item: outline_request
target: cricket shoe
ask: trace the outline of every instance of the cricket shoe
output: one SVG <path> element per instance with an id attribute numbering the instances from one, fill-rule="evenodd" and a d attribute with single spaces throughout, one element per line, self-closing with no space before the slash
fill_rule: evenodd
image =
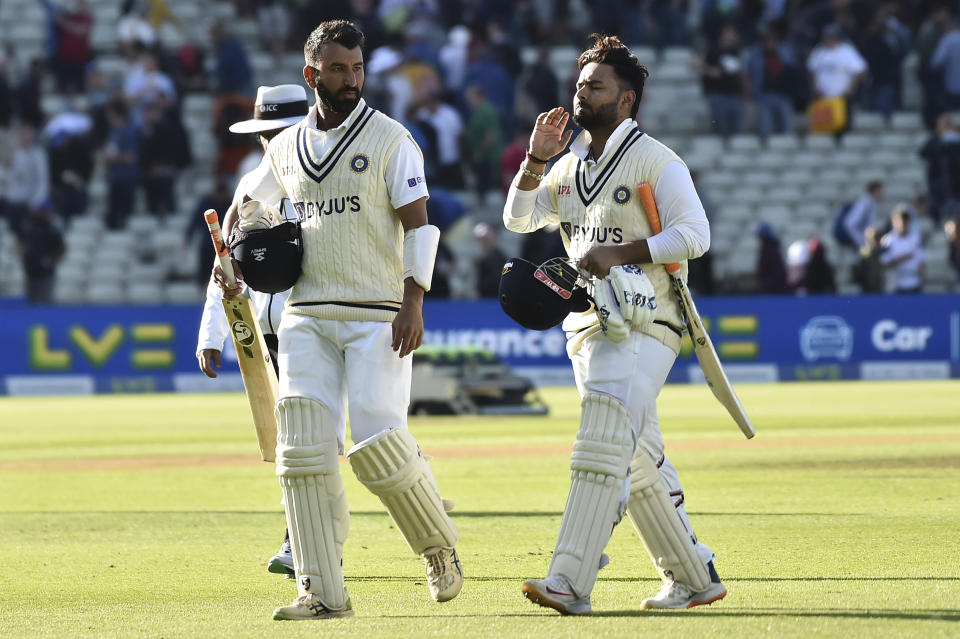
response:
<path id="1" fill-rule="evenodd" d="M 538 605 L 551 608 L 563 615 L 589 615 L 592 611 L 589 597 L 580 597 L 574 593 L 569 581 L 566 577 L 558 576 L 549 576 L 541 580 L 526 580 L 521 589 L 525 597 Z"/>
<path id="2" fill-rule="evenodd" d="M 676 581 L 671 581 L 664 584 L 661 590 L 656 596 L 644 599 L 641 603 L 641 609 L 684 609 L 702 605 L 708 605 L 725 597 L 728 591 L 721 581 L 711 560 L 707 565 L 711 579 L 711 583 L 705 590 L 695 591 L 687 585 Z"/>
<path id="3" fill-rule="evenodd" d="M 349 617 L 354 615 L 350 598 L 348 597 L 343 609 L 329 609 L 315 593 L 309 593 L 299 597 L 290 605 L 276 608 L 273 613 L 273 620 L 304 620 Z"/>
<path id="4" fill-rule="evenodd" d="M 425 561 L 428 586 L 431 596 L 438 602 L 446 602 L 456 597 L 462 588 L 463 582 L 463 574 L 461 565 L 455 548 L 433 547 L 428 549 L 422 554 Z"/>
<path id="5" fill-rule="evenodd" d="M 276 555 L 271 558 L 268 563 L 268 571 L 272 573 L 284 575 L 288 579 L 295 579 L 295 572 L 292 553 L 289 536 L 287 536 L 281 546 Z"/>

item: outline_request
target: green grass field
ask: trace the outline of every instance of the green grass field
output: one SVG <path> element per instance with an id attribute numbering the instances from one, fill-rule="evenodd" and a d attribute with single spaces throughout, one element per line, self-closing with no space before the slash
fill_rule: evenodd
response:
<path id="1" fill-rule="evenodd" d="M 628 522 L 616 529 L 608 549 L 613 563 L 602 571 L 593 594 L 593 618 L 564 618 L 529 603 L 518 592 L 523 579 L 545 575 L 568 488 L 568 455 L 578 423 L 579 406 L 573 389 L 547 389 L 550 417 L 413 418 L 410 425 L 432 462 L 444 494 L 458 502 L 453 516 L 461 532 L 459 548 L 468 580 L 459 598 L 442 606 L 429 600 L 421 560 L 410 553 L 377 500 L 342 465 L 353 515 L 343 563 L 356 618 L 284 624 L 270 620 L 271 609 L 295 598 L 293 583 L 266 572 L 265 563 L 282 540 L 284 521 L 272 466 L 259 462 L 243 396 L 102 396 L 78 398 L 0 398 L 0 637 L 294 637 L 322 635 L 332 637 L 651 637 L 958 637 L 960 627 L 960 382 L 794 384 L 743 386 L 738 389 L 759 433 L 748 443 L 703 387 L 670 386 L 661 393 L 660 414 L 669 452 L 685 483 L 686 503 L 699 536 L 718 553 L 717 567 L 729 590 L 728 598 L 709 607 L 666 613 L 640 612 L 639 600 L 659 589 L 651 564 Z"/>

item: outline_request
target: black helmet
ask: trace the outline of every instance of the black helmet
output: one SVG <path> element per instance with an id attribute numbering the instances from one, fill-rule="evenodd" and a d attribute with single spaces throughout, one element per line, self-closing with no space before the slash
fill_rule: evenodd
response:
<path id="1" fill-rule="evenodd" d="M 566 258 L 552 258 L 538 266 L 522 258 L 515 257 L 504 263 L 499 288 L 499 298 L 501 306 L 507 315 L 523 327 L 536 330 L 546 330 L 559 325 L 569 313 L 586 311 L 589 307 L 586 289 L 577 285 L 579 274 Z"/>
<path id="2" fill-rule="evenodd" d="M 238 224 L 231 234 L 230 243 L 231 253 L 240 265 L 245 283 L 254 290 L 266 293 L 278 293 L 292 287 L 300 275 L 303 250 L 299 223 L 287 221 L 271 228 L 252 230 L 247 232 L 241 231 Z"/>

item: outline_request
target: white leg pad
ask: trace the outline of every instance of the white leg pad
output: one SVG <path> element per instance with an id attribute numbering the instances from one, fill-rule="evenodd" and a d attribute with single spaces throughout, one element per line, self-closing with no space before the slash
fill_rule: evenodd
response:
<path id="1" fill-rule="evenodd" d="M 631 462 L 631 486 L 627 509 L 628 515 L 636 531 L 642 540 L 661 577 L 666 581 L 674 580 L 689 586 L 695 591 L 702 591 L 710 585 L 710 577 L 704 563 L 698 555 L 693 537 L 684 525 L 654 463 L 645 449 L 639 446 Z"/>
<path id="2" fill-rule="evenodd" d="M 562 575 L 570 581 L 576 594 L 588 598 L 596 580 L 603 550 L 609 540 L 613 528 L 623 515 L 625 482 L 635 442 L 631 427 L 629 413 L 623 403 L 611 396 L 598 393 L 588 393 L 583 397 L 581 423 L 571 460 L 572 481 L 561 524 L 558 540 L 549 571 L 549 576 Z"/>
<path id="3" fill-rule="evenodd" d="M 343 609 L 347 601 L 342 568 L 343 545 L 349 530 L 349 510 L 339 467 L 336 427 L 326 407 L 315 400 L 303 397 L 286 397 L 279 400 L 276 409 L 278 428 L 278 443 L 276 449 L 276 470 L 282 490 L 296 573 L 299 595 L 313 593 L 331 610 Z"/>
<path id="4" fill-rule="evenodd" d="M 346 454 L 358 479 L 374 494 L 379 497 L 411 549 L 419 555 L 431 547 L 454 547 L 458 538 L 458 531 L 446 513 L 437 485 L 415 439 L 407 429 L 393 428 L 381 432 L 357 444 Z"/>

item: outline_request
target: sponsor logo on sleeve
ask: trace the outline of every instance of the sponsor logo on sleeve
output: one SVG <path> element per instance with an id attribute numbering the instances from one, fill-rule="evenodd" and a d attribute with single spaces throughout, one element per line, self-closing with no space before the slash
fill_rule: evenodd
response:
<path id="1" fill-rule="evenodd" d="M 407 180 L 408 187 L 412 188 L 423 182 L 424 178 L 420 176 L 409 178 Z"/>

